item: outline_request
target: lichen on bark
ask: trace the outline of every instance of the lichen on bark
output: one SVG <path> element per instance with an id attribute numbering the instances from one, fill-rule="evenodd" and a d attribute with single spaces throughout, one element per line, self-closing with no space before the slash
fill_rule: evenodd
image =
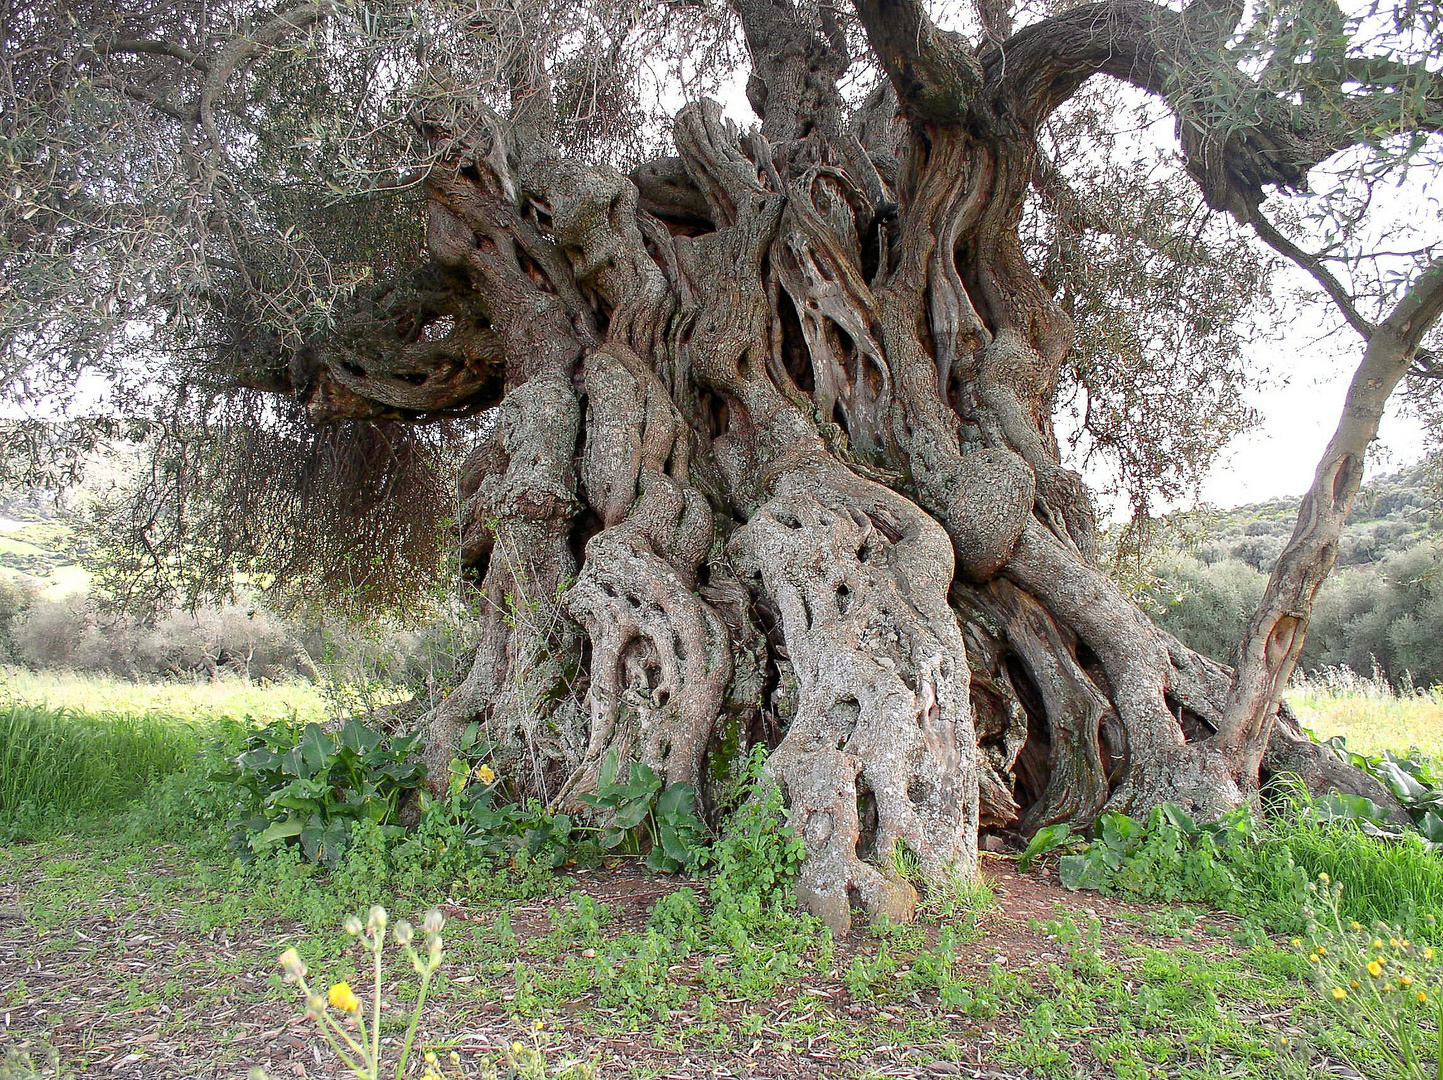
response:
<path id="1" fill-rule="evenodd" d="M 1079 475 L 1064 464 L 1052 418 L 1074 324 L 1023 253 L 1022 211 L 1041 169 L 1035 132 L 1091 74 L 1109 74 L 1161 95 L 1187 74 L 1180 48 L 1223 47 L 1232 26 L 1135 0 L 1076 7 L 1015 33 L 998 17 L 978 46 L 933 25 L 918 0 L 856 0 L 860 29 L 885 80 L 858 105 L 840 93 L 850 46 L 832 15 L 770 0 L 733 0 L 753 64 L 747 94 L 759 123 L 741 131 L 713 100 L 691 101 L 675 115 L 672 153 L 624 172 L 569 156 L 559 137 L 544 63 L 509 69 L 513 110 L 424 121 L 448 155 L 426 175 L 428 283 L 450 293 L 447 335 L 370 355 L 355 340 L 317 346 L 308 402 L 315 418 L 491 408 L 485 434 L 466 467 L 462 559 L 484 602 L 481 644 L 467 680 L 428 716 L 427 764 L 443 778 L 461 723 L 479 720 L 519 792 L 568 808 L 597 784 L 605 761 L 645 762 L 669 784 L 694 784 L 703 813 L 715 818 L 751 744 L 770 747 L 768 769 L 806 846 L 799 898 L 838 933 L 858 914 L 909 918 L 919 893 L 975 874 L 979 828 L 1027 833 L 1061 820 L 1083 828 L 1106 807 L 1136 812 L 1166 800 L 1212 816 L 1254 795 L 1267 762 L 1333 786 L 1349 780 L 1312 758 L 1285 717 L 1274 729 L 1278 668 L 1262 645 L 1243 659 L 1270 668 L 1257 693 L 1240 694 L 1228 671 L 1161 633 L 1099 566 L 1094 505 Z M 1239 173 L 1252 144 L 1228 142 L 1232 173 L 1217 173 L 1215 146 L 1189 135 L 1183 146 L 1213 203 L 1244 214 L 1262 183 L 1296 183 L 1299 174 L 1259 159 Z M 1274 651 L 1296 656 L 1293 623 L 1273 612 Z"/>

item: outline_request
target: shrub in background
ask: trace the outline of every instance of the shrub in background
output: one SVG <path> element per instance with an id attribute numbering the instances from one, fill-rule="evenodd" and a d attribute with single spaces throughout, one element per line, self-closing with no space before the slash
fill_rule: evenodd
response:
<path id="1" fill-rule="evenodd" d="M 75 596 L 60 600 L 36 599 L 11 625 L 10 638 L 16 658 L 31 666 L 107 673 L 122 678 L 240 675 L 261 680 L 314 674 L 314 665 L 280 618 L 261 605 L 235 604 L 189 612 L 173 611 L 151 622 L 122 614 L 106 613 L 89 597 Z"/>
<path id="2" fill-rule="evenodd" d="M 33 592 L 7 577 L 0 576 L 0 662 L 17 659 L 12 634 L 13 625 L 28 608 L 34 600 Z"/>

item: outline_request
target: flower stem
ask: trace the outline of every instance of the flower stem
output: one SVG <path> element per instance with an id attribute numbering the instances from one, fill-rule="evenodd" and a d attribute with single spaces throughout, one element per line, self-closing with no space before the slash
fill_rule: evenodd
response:
<path id="1" fill-rule="evenodd" d="M 427 963 L 421 971 L 421 981 L 415 1008 L 405 1037 L 396 1075 L 397 1080 L 401 1080 L 405 1073 L 405 1069 L 426 998 L 429 985 L 434 968 L 433 964 Z M 416 957 L 413 949 L 407 945 L 407 952 L 415 963 Z M 417 964 L 418 969 L 422 966 Z"/>

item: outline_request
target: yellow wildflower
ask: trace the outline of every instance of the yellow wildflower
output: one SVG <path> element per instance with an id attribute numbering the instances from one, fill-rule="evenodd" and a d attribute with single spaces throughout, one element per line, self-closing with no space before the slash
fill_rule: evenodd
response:
<path id="1" fill-rule="evenodd" d="M 1382 950 L 1384 947 L 1383 942 L 1379 939 L 1375 938 L 1372 943 L 1372 948 L 1375 950 Z"/>
<path id="2" fill-rule="evenodd" d="M 328 1000 L 331 1006 L 345 1012 L 354 1012 L 359 1010 L 360 1001 L 346 982 L 341 982 L 331 986 L 328 992 Z"/>
<path id="3" fill-rule="evenodd" d="M 1346 990 L 1340 987 L 1335 987 L 1332 992 L 1334 999 L 1340 1001 L 1346 998 L 1347 994 Z"/>
<path id="4" fill-rule="evenodd" d="M 1326 955 L 1327 951 L 1326 947 L 1322 945 L 1318 945 L 1315 950 L 1317 955 L 1320 956 Z"/>
<path id="5" fill-rule="evenodd" d="M 1349 986 L 1353 989 L 1358 989 L 1360 985 L 1359 981 L 1355 979 L 1350 980 Z"/>
<path id="6" fill-rule="evenodd" d="M 523 1044 L 518 1041 L 516 1041 L 511 1044 L 511 1052 L 514 1054 L 519 1054 L 524 1050 Z"/>
<path id="7" fill-rule="evenodd" d="M 1361 925 L 1358 921 L 1354 921 L 1350 923 L 1350 928 L 1355 931 L 1362 929 Z"/>
<path id="8" fill-rule="evenodd" d="M 1412 983 L 1411 977 L 1404 976 L 1399 979 L 1400 985 L 1406 988 L 1410 987 Z"/>
<path id="9" fill-rule="evenodd" d="M 1428 999 L 1427 994 L 1425 991 L 1420 990 L 1416 992 L 1416 999 L 1419 1004 L 1426 1004 Z"/>
<path id="10" fill-rule="evenodd" d="M 1381 977 L 1382 973 L 1382 966 L 1375 960 L 1370 962 L 1367 966 L 1368 973 L 1375 978 Z"/>
<path id="11" fill-rule="evenodd" d="M 1330 881 L 1329 875 L 1325 872 L 1320 872 L 1318 876 L 1319 881 L 1327 885 Z"/>
<path id="12" fill-rule="evenodd" d="M 1430 947 L 1425 948 L 1423 953 L 1425 960 L 1432 960 L 1434 957 L 1434 950 Z"/>
<path id="13" fill-rule="evenodd" d="M 486 785 L 490 785 L 495 781 L 496 775 L 493 769 L 487 765 L 481 764 L 475 769 L 473 774 L 476 780 Z"/>

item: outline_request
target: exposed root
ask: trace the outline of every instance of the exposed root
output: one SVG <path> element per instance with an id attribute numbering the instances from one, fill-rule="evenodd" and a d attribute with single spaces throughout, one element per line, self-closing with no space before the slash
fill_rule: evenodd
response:
<path id="1" fill-rule="evenodd" d="M 1359 795 L 1369 799 L 1387 812 L 1390 822 L 1410 826 L 1413 820 L 1389 789 L 1369 774 L 1343 761 L 1328 747 L 1315 742 L 1303 731 L 1296 718 L 1284 702 L 1275 720 L 1262 762 L 1262 777 L 1264 781 L 1295 778 L 1303 783 L 1310 795 L 1320 798 L 1331 793 Z"/>
<path id="2" fill-rule="evenodd" d="M 949 546 L 940 527 L 892 492 L 845 474 L 845 478 L 800 473 L 779 484 L 774 496 L 731 541 L 744 568 L 757 576 L 780 613 L 788 655 L 798 682 L 797 715 L 769 763 L 808 846 L 799 891 L 806 906 L 840 934 L 850 927 L 854 902 L 871 916 L 909 917 L 917 894 L 895 868 L 893 855 L 899 845 L 912 852 L 928 885 L 945 888 L 954 874 L 969 876 L 976 870 L 977 777 L 963 642 L 945 599 Z"/>

